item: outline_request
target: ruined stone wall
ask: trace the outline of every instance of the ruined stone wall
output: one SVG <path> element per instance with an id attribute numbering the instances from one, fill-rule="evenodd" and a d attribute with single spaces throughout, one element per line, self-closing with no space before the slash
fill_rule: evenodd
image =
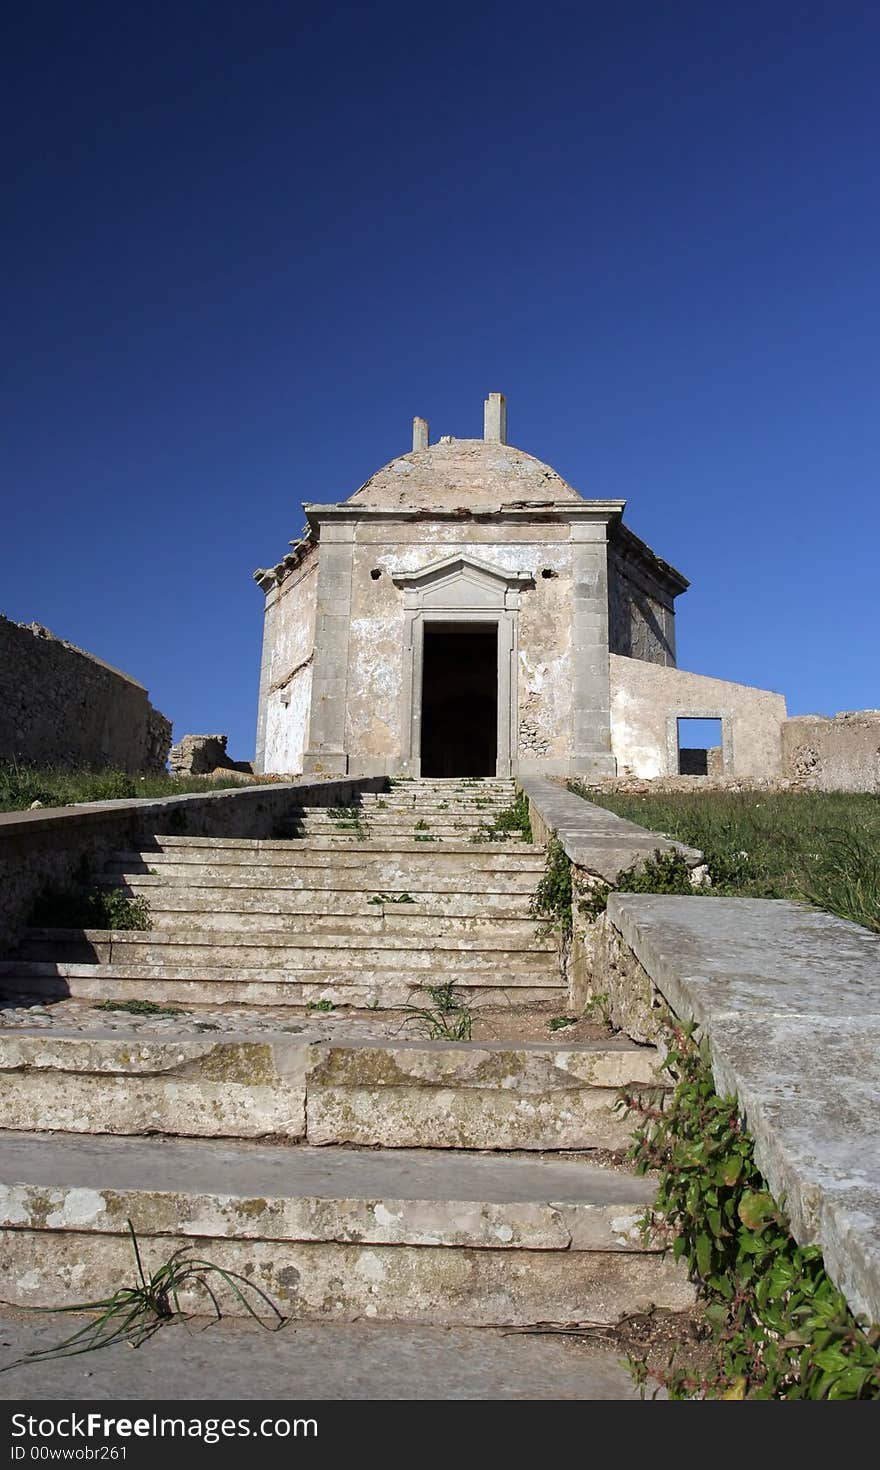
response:
<path id="1" fill-rule="evenodd" d="M 612 745 L 619 775 L 629 774 L 646 779 L 677 774 L 677 718 L 721 718 L 723 740 L 722 762 L 725 775 L 759 779 L 780 776 L 782 760 L 782 727 L 786 717 L 785 699 L 780 694 L 611 654 L 611 697 Z"/>
<path id="2" fill-rule="evenodd" d="M 459 553 L 496 568 L 531 575 L 536 584 L 522 593 L 516 675 L 517 745 L 519 757 L 566 761 L 570 747 L 572 714 L 571 633 L 572 557 L 568 525 L 535 525 L 499 526 L 435 522 L 429 525 L 363 523 L 357 526 L 353 557 L 351 617 L 346 688 L 346 747 L 373 769 L 372 762 L 387 761 L 390 769 L 401 752 L 403 699 L 405 617 L 403 592 L 392 582 L 393 574 L 416 571 Z"/>
<path id="3" fill-rule="evenodd" d="M 144 686 L 94 656 L 60 639 L 38 625 L 21 625 L 0 616 L 0 760 L 36 765 L 121 769 L 132 773 L 164 770 L 171 739 L 171 724 L 151 706 Z"/>
<path id="4" fill-rule="evenodd" d="M 268 594 L 266 603 L 255 770 L 262 772 L 297 775 L 303 769 L 303 753 L 307 742 L 312 680 L 318 559 L 319 551 L 314 547 L 299 568 Z"/>
<path id="5" fill-rule="evenodd" d="M 815 716 L 794 717 L 786 721 L 782 729 L 782 773 L 784 777 L 801 781 L 816 789 L 826 791 L 880 792 L 880 709 L 839 713 L 833 717 Z"/>
<path id="6" fill-rule="evenodd" d="M 612 653 L 666 666 L 676 666 L 674 612 L 672 600 L 648 578 L 626 562 L 616 547 L 610 545 L 608 562 L 609 588 L 609 646 Z"/>

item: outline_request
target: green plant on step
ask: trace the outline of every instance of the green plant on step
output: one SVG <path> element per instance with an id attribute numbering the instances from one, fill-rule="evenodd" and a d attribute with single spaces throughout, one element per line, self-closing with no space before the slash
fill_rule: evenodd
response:
<path id="1" fill-rule="evenodd" d="M 435 834 L 417 833 L 414 837 L 414 842 L 433 842 L 438 840 Z"/>
<path id="2" fill-rule="evenodd" d="M 375 905 L 386 904 L 411 904 L 416 902 L 410 893 L 404 892 L 398 895 L 386 893 L 378 893 L 372 896 L 368 899 L 368 903 Z"/>
<path id="3" fill-rule="evenodd" d="M 30 924 L 38 927 L 117 930 L 148 930 L 151 926 L 151 910 L 147 898 L 142 895 L 128 896 L 121 889 L 79 886 L 62 892 L 44 894 L 35 904 L 30 917 Z"/>
<path id="4" fill-rule="evenodd" d="M 609 1029 L 613 1029 L 612 1004 L 610 996 L 605 992 L 597 992 L 589 997 L 584 1008 L 584 1016 L 594 1022 L 598 1022 Z"/>
<path id="5" fill-rule="evenodd" d="M 773 1198 L 754 1160 L 754 1145 L 733 1098 L 719 1096 L 714 1087 L 708 1048 L 695 1042 L 693 1028 L 670 1022 L 665 1065 L 676 1086 L 666 1105 L 643 1093 L 624 1096 L 621 1104 L 640 1120 L 629 1156 L 639 1172 L 658 1171 L 658 1192 L 645 1226 L 666 1233 L 675 1255 L 686 1261 L 701 1296 L 712 1332 L 709 1359 L 696 1374 L 672 1363 L 662 1379 L 671 1398 L 782 1399 L 880 1399 L 880 1328 L 854 1319 L 843 1296 L 828 1276 L 819 1247 L 795 1243 L 784 1211 Z M 644 1381 L 644 1365 L 635 1365 L 638 1378 Z"/>
<path id="6" fill-rule="evenodd" d="M 480 830 L 486 836 L 471 840 L 502 840 L 510 836 L 517 835 L 530 844 L 533 838 L 528 800 L 523 792 L 519 792 L 512 804 L 498 813 L 490 824 L 481 824 Z"/>
<path id="7" fill-rule="evenodd" d="M 425 831 L 429 830 L 429 824 L 424 819 L 420 819 L 415 823 L 414 830 L 419 831 Z"/>
<path id="8" fill-rule="evenodd" d="M 572 932 L 572 913 L 573 891 L 571 863 L 559 839 L 555 835 L 550 838 L 546 848 L 544 873 L 539 882 L 530 904 L 530 913 L 534 918 L 549 918 L 564 939 Z"/>
<path id="9" fill-rule="evenodd" d="M 134 1015 L 149 1016 L 178 1016 L 188 1014 L 186 1010 L 176 1005 L 164 1005 L 145 999 L 118 1000 L 114 999 L 106 999 L 93 1006 L 97 1010 L 112 1012 L 122 1012 Z"/>
<path id="10" fill-rule="evenodd" d="M 430 1040 L 471 1041 L 474 1021 L 473 1012 L 466 1000 L 462 998 L 454 982 L 446 982 L 439 985 L 426 987 L 433 1004 L 427 1007 L 411 1006 L 404 1008 L 404 1025 L 411 1025 Z"/>
<path id="11" fill-rule="evenodd" d="M 553 1032 L 569 1028 L 577 1023 L 578 1018 L 569 1016 L 562 1015 L 550 1018 L 548 1023 L 549 1029 Z"/>
<path id="12" fill-rule="evenodd" d="M 335 1003 L 328 999 L 320 999 L 320 1000 L 307 1002 L 306 1009 L 310 1011 L 328 1013 L 335 1010 Z"/>
<path id="13" fill-rule="evenodd" d="M 200 1295 L 215 1321 L 223 1316 L 218 1289 L 225 1288 L 249 1316 L 267 1330 L 277 1331 L 289 1321 L 269 1295 L 241 1274 L 220 1267 L 196 1255 L 194 1246 L 179 1247 L 155 1272 L 146 1273 L 133 1224 L 129 1218 L 127 1226 L 135 1258 L 136 1273 L 133 1284 L 121 1288 L 108 1297 L 57 1308 L 30 1309 L 41 1314 L 92 1314 L 92 1319 L 60 1343 L 30 1352 L 0 1370 L 5 1372 L 24 1364 L 35 1364 L 88 1353 L 122 1342 L 137 1349 L 167 1322 L 189 1318 L 180 1305 L 183 1294 Z"/>
<path id="14" fill-rule="evenodd" d="M 696 895 L 710 894 L 712 889 L 692 886 L 690 870 L 682 854 L 675 850 L 663 850 L 657 847 L 652 855 L 634 863 L 629 867 L 620 871 L 610 886 L 598 885 L 577 899 L 579 912 L 592 921 L 605 911 L 609 893 L 613 891 L 633 893 Z"/>

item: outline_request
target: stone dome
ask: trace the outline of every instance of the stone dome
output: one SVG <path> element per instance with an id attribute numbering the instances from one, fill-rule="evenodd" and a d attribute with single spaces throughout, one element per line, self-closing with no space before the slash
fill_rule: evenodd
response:
<path id="1" fill-rule="evenodd" d="M 348 502 L 381 509 L 494 509 L 514 503 L 582 502 L 582 497 L 554 469 L 525 452 L 506 444 L 487 440 L 445 438 L 425 449 L 416 450 L 396 458 L 377 472 L 349 498 Z"/>

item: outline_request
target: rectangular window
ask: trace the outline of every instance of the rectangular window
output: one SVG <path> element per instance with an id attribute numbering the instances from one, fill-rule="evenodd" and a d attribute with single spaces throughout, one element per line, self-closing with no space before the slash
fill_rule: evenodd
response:
<path id="1" fill-rule="evenodd" d="M 694 776 L 721 775 L 723 771 L 723 746 L 722 723 L 720 718 L 698 718 L 682 717 L 677 720 L 678 734 L 678 771 L 679 775 Z"/>

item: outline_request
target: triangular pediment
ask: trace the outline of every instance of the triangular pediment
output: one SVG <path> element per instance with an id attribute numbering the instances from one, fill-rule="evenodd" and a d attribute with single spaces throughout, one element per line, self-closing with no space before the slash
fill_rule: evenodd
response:
<path id="1" fill-rule="evenodd" d="M 509 588 L 529 586 L 533 580 L 531 575 L 522 571 L 512 572 L 489 565 L 471 557 L 456 555 L 430 564 L 416 571 L 395 573 L 392 578 L 396 585 L 406 587 L 423 587 L 435 585 L 461 577 Z"/>
<path id="2" fill-rule="evenodd" d="M 523 588 L 533 584 L 532 575 L 522 571 L 513 572 L 481 562 L 475 558 L 459 554 L 441 560 L 414 571 L 393 574 L 393 582 L 407 593 L 407 601 L 423 607 L 463 608 L 504 608 Z"/>

